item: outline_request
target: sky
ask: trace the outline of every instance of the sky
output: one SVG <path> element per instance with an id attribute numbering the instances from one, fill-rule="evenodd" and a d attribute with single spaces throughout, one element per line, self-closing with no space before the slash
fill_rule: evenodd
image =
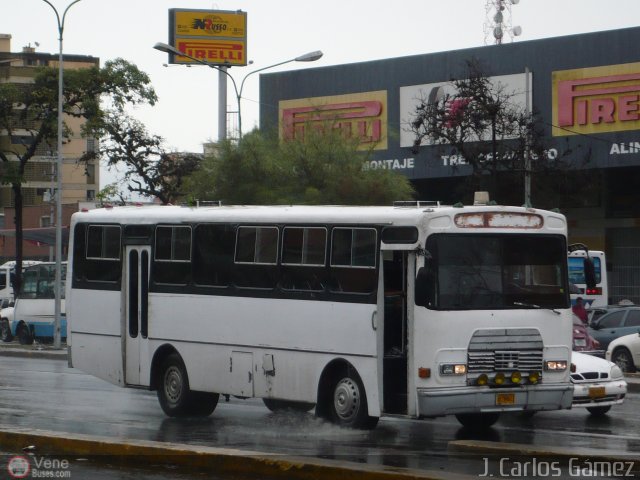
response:
<path id="1" fill-rule="evenodd" d="M 107 60 L 121 57 L 135 64 L 149 75 L 160 100 L 155 106 L 138 108 L 131 113 L 147 125 L 149 132 L 163 137 L 169 150 L 202 152 L 202 143 L 217 139 L 218 91 L 218 73 L 204 66 L 163 66 L 168 60 L 167 55 L 152 48 L 156 42 L 168 42 L 168 9 L 241 10 L 247 12 L 247 58 L 254 63 L 245 67 L 232 67 L 229 71 L 239 85 L 248 73 L 319 49 L 325 54 L 314 63 L 291 62 L 266 71 L 272 72 L 343 64 L 475 47 L 495 43 L 487 27 L 492 22 L 493 10 L 487 11 L 488 0 L 399 0 L 395 2 L 376 0 L 270 0 L 206 1 L 202 0 L 82 0 L 67 11 L 64 28 L 64 53 L 98 56 L 102 64 Z M 518 42 L 551 37 L 636 26 L 640 15 L 640 0 L 521 0 L 511 7 L 510 25 L 522 27 L 522 34 L 516 38 L 505 37 L 502 42 Z M 12 34 L 12 51 L 17 52 L 29 45 L 41 52 L 58 53 L 58 30 L 55 13 L 43 0 L 0 0 L 0 33 Z M 241 99 L 243 131 L 247 132 L 257 125 L 259 112 L 259 73 L 247 79 Z M 71 0 L 50 0 L 61 15 Z M 101 186 L 113 181 L 115 173 L 101 170 Z M 228 110 L 236 110 L 236 98 L 229 84 Z"/>

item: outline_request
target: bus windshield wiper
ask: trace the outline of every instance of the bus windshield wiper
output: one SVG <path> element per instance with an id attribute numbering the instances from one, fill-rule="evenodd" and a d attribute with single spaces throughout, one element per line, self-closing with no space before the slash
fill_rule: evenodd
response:
<path id="1" fill-rule="evenodd" d="M 539 305 L 521 302 L 513 302 L 513 305 L 518 306 L 529 308 L 540 309 L 544 308 Z M 551 311 L 559 315 L 560 315 L 560 312 L 552 308 L 549 308 Z"/>

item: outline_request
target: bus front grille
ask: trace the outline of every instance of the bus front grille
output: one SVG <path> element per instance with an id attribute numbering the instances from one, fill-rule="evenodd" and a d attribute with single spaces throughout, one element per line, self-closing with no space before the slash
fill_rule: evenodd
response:
<path id="1" fill-rule="evenodd" d="M 535 329 L 528 328 L 526 329 L 485 329 L 476 331 L 472 337 L 468 350 L 468 373 L 473 374 L 488 373 L 500 371 L 504 372 L 517 370 L 523 372 L 542 371 L 543 365 L 543 343 L 539 331 Z"/>

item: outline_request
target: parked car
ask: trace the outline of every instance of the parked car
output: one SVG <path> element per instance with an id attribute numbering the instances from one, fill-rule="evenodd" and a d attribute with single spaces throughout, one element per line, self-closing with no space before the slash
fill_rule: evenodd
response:
<path id="1" fill-rule="evenodd" d="M 573 315 L 573 351 L 578 351 L 586 354 L 595 355 L 600 357 L 604 357 L 605 351 L 600 347 L 600 343 L 590 335 L 588 329 L 577 315 Z"/>
<path id="2" fill-rule="evenodd" d="M 617 338 L 610 343 L 606 352 L 605 358 L 617 364 L 622 371 L 626 373 L 633 373 L 640 368 L 640 333 L 635 333 Z"/>
<path id="3" fill-rule="evenodd" d="M 610 410 L 611 406 L 623 403 L 627 390 L 627 385 L 622 371 L 619 366 L 612 362 L 604 359 L 578 352 L 572 352 L 572 369 L 571 378 L 574 388 L 572 408 L 583 407 L 587 409 L 591 415 L 598 416 L 604 415 Z"/>
<path id="4" fill-rule="evenodd" d="M 597 320 L 602 316 L 612 311 L 621 309 L 626 308 L 630 306 L 637 306 L 632 303 L 624 300 L 617 304 L 605 305 L 593 306 L 593 305 L 586 308 L 588 316 L 589 324 Z"/>
<path id="5" fill-rule="evenodd" d="M 590 323 L 589 332 L 594 338 L 600 342 L 602 348 L 606 349 L 611 341 L 619 337 L 634 333 L 640 332 L 640 306 L 629 307 L 614 309 Z"/>

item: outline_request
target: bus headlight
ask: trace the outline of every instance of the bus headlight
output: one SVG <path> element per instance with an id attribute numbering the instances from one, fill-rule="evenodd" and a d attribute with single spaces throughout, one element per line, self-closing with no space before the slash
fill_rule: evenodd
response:
<path id="1" fill-rule="evenodd" d="M 515 371 L 511 374 L 510 378 L 511 382 L 515 384 L 520 384 L 522 380 L 522 376 L 520 372 L 519 371 Z"/>
<path id="2" fill-rule="evenodd" d="M 499 374 L 498 372 L 494 378 L 494 383 L 497 385 L 503 385 L 505 381 L 505 377 L 504 373 L 500 372 Z"/>
<path id="3" fill-rule="evenodd" d="M 465 375 L 467 372 L 467 368 L 466 364 L 444 364 L 440 366 L 440 375 Z"/>
<path id="4" fill-rule="evenodd" d="M 567 369 L 567 361 L 565 360 L 552 360 L 550 361 L 546 361 L 545 364 L 545 370 L 550 371 L 563 371 Z"/>

